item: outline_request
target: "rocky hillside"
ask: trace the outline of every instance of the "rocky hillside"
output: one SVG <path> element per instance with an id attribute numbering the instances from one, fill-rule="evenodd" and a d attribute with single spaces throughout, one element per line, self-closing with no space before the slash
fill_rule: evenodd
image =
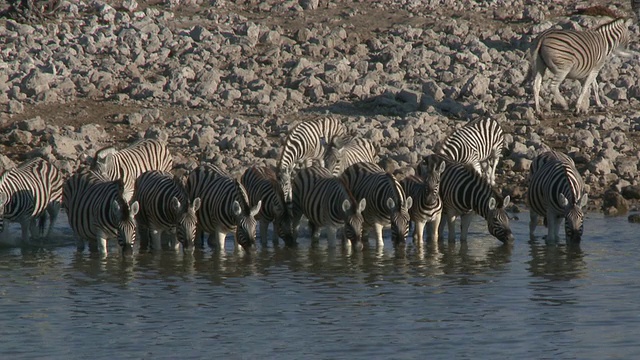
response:
<path id="1" fill-rule="evenodd" d="M 275 165 L 281 141 L 290 126 L 298 121 L 326 116 L 340 117 L 351 131 L 379 143 L 382 163 L 389 171 L 405 174 L 444 137 L 470 119 L 489 115 L 499 120 L 506 132 L 508 145 L 498 169 L 498 185 L 516 201 L 522 200 L 529 163 L 536 154 L 550 148 L 567 152 L 575 160 L 590 190 L 591 208 L 613 214 L 624 212 L 627 202 L 633 207 L 640 195 L 638 164 L 640 156 L 640 65 L 638 57 L 629 59 L 611 58 L 598 77 L 605 110 L 591 106 L 588 115 L 575 116 L 552 103 L 546 87 L 542 94 L 546 118 L 535 117 L 527 76 L 529 47 L 538 33 L 551 27 L 586 29 L 610 20 L 597 14 L 580 15 L 582 9 L 601 3 L 596 1 L 452 0 L 267 0 L 229 1 L 225 0 L 93 1 L 64 0 L 47 4 L 37 21 L 27 22 L 9 10 L 0 21 L 0 155 L 5 168 L 34 155 L 48 157 L 69 174 L 82 158 L 107 145 L 123 146 L 139 137 L 154 137 L 168 140 L 180 169 L 190 170 L 201 161 L 210 161 L 237 174 L 253 163 Z M 572 107 L 580 88 L 577 81 L 566 81 L 561 88 Z M 608 8 L 621 16 L 632 16 L 630 1 L 613 1 Z M 637 22 L 632 27 L 631 49 L 639 51 Z M 8 9 L 8 3 L 0 1 L 0 8 Z"/>

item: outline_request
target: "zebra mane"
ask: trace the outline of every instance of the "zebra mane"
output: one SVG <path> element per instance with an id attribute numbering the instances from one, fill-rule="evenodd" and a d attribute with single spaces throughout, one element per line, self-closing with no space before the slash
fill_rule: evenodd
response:
<path id="1" fill-rule="evenodd" d="M 604 31 L 608 31 L 609 29 L 617 27 L 624 24 L 627 18 L 621 17 L 614 19 L 595 28 L 593 31 L 599 32 Z"/>
<path id="2" fill-rule="evenodd" d="M 250 205 L 248 193 L 246 189 L 239 180 L 234 178 L 233 180 L 237 190 L 239 199 L 237 199 L 241 204 L 243 211 L 248 212 L 251 206 Z"/>

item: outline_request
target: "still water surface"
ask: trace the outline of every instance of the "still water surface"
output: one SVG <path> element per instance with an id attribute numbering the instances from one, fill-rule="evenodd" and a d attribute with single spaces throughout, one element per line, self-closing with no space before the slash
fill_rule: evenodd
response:
<path id="1" fill-rule="evenodd" d="M 517 242 L 509 248 L 486 234 L 485 224 L 476 218 L 468 242 L 416 249 L 410 240 L 404 250 L 395 250 L 388 244 L 378 252 L 373 246 L 360 253 L 347 253 L 341 248 L 329 249 L 323 241 L 314 248 L 303 238 L 298 249 L 268 248 L 249 256 L 234 254 L 229 243 L 223 256 L 208 249 L 189 255 L 169 251 L 123 258 L 114 251 L 105 259 L 76 251 L 71 234 L 64 227 L 67 219 L 62 219 L 53 245 L 42 247 L 5 247 L 0 250 L 0 354 L 1 358 L 96 359 L 204 358 L 243 359 L 266 358 L 289 359 L 411 359 L 415 358 L 522 359 L 640 359 L 640 263 L 638 255 L 639 225 L 629 224 L 625 218 L 607 218 L 591 213 L 585 223 L 585 236 L 580 247 L 547 246 L 542 239 L 528 242 L 528 214 L 518 214 L 521 220 L 511 222 Z"/>

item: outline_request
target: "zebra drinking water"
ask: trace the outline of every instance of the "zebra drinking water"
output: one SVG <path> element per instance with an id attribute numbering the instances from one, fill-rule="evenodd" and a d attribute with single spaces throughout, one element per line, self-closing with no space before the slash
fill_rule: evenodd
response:
<path id="1" fill-rule="evenodd" d="M 530 208 L 530 239 L 536 239 L 534 234 L 539 215 L 544 217 L 548 230 L 546 242 L 550 243 L 557 242 L 561 218 L 565 218 L 565 233 L 567 242 L 580 243 L 583 230 L 583 224 L 584 216 L 583 209 L 589 199 L 584 187 L 584 183 L 571 158 L 560 152 L 550 151 L 538 155 L 531 164 L 529 179 L 529 188 L 527 192 L 527 203 Z"/>
<path id="2" fill-rule="evenodd" d="M 181 243 L 184 251 L 193 251 L 196 233 L 197 219 L 196 213 L 200 207 L 202 201 L 197 196 L 191 202 L 181 180 L 170 173 L 156 170 L 150 170 L 138 177 L 135 184 L 134 199 L 140 203 L 140 210 L 137 216 L 141 251 L 146 249 L 151 239 L 152 250 L 161 250 L 161 236 L 163 232 L 175 231 L 173 245 L 176 249 Z"/>
<path id="3" fill-rule="evenodd" d="M 30 239 L 47 238 L 50 234 L 58 216 L 61 204 L 63 180 L 57 167 L 42 158 L 35 158 L 24 162 L 17 167 L 3 172 L 0 176 L 0 232 L 4 231 L 4 220 L 20 223 L 22 232 L 22 241 L 26 242 Z M 49 225 L 45 235 L 44 230 L 47 214 L 49 218 Z"/>
<path id="4" fill-rule="evenodd" d="M 564 110 L 568 109 L 567 102 L 560 93 L 559 86 L 565 78 L 580 80 L 582 88 L 577 100 L 575 109 L 576 113 L 587 112 L 589 105 L 588 97 L 590 88 L 593 88 L 596 103 L 598 107 L 602 107 L 599 95 L 599 90 L 596 78 L 599 72 L 611 55 L 629 57 L 634 54 L 627 49 L 629 42 L 629 32 L 628 28 L 633 22 L 629 19 L 619 18 L 591 30 L 581 31 L 552 29 L 542 32 L 535 40 L 530 50 L 530 71 L 533 76 L 533 94 L 536 113 L 541 116 L 539 93 L 541 89 L 543 76 L 548 69 L 553 75 L 550 86 L 556 100 L 560 103 Z"/>

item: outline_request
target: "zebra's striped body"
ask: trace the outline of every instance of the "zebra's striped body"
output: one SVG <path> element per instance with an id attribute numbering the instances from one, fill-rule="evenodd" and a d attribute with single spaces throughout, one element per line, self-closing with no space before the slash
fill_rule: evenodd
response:
<path id="1" fill-rule="evenodd" d="M 17 167 L 6 171 L 0 175 L 0 232 L 4 231 L 4 220 L 20 223 L 22 232 L 22 241 L 25 242 L 32 238 L 48 237 L 58 216 L 61 202 L 63 181 L 59 170 L 52 164 L 41 158 L 34 158 L 23 163 Z M 49 225 L 46 234 L 44 230 L 47 213 L 49 217 Z M 36 219 L 40 223 L 36 227 Z"/>
<path id="2" fill-rule="evenodd" d="M 167 147 L 165 142 L 153 139 L 143 139 L 123 149 L 117 150 L 111 146 L 97 151 L 91 164 L 91 169 L 111 180 L 116 180 L 122 178 L 128 187 L 132 188 L 136 178 L 146 171 L 155 170 L 170 172 L 173 166 L 173 158 Z M 126 196 L 130 201 L 132 194 L 126 194 Z"/>
<path id="3" fill-rule="evenodd" d="M 424 164 L 418 176 L 408 176 L 402 180 L 401 184 L 407 196 L 411 196 L 413 200 L 413 204 L 409 211 L 410 219 L 414 224 L 413 241 L 417 244 L 422 244 L 425 225 L 428 224 L 428 228 L 427 241 L 432 242 L 438 240 L 438 230 L 441 220 L 443 204 L 439 192 L 441 175 L 445 168 L 446 164 L 444 161 L 432 161 Z"/>
<path id="4" fill-rule="evenodd" d="M 335 246 L 336 232 L 337 228 L 343 227 L 343 236 L 356 248 L 362 248 L 362 228 L 364 220 L 361 213 L 366 208 L 366 200 L 362 199 L 358 203 L 340 179 L 335 177 L 325 168 L 318 166 L 312 166 L 299 171 L 293 182 L 293 203 L 292 222 L 296 239 L 300 220 L 303 215 L 308 219 L 313 241 L 317 243 L 321 227 L 328 227 L 327 236 L 330 246 Z"/>
<path id="5" fill-rule="evenodd" d="M 484 176 L 492 186 L 495 185 L 495 172 L 504 147 L 504 137 L 502 128 L 496 120 L 489 118 L 480 118 L 469 122 L 446 138 L 439 146 L 437 153 L 446 157 L 451 161 L 471 165 L 475 171 Z"/>
<path id="6" fill-rule="evenodd" d="M 505 210 L 510 200 L 509 195 L 504 198 L 491 186 L 487 180 L 480 175 L 470 165 L 448 162 L 441 176 L 440 193 L 443 203 L 443 212 L 444 220 L 440 224 L 439 234 L 442 234 L 445 221 L 448 224 L 448 241 L 455 241 L 455 221 L 457 216 L 461 216 L 461 230 L 460 241 L 466 241 L 470 223 L 474 212 L 483 217 L 487 223 L 489 233 L 502 242 L 513 242 L 513 236 L 509 224 L 509 218 Z"/>
<path id="7" fill-rule="evenodd" d="M 565 227 L 566 241 L 579 244 L 582 235 L 584 214 L 582 210 L 588 201 L 588 196 L 584 189 L 584 183 L 574 164 L 573 160 L 563 153 L 549 151 L 537 156 L 531 164 L 529 179 L 529 188 L 527 192 L 527 203 L 530 208 L 530 239 L 535 239 L 534 231 L 537 225 L 539 216 L 543 216 L 546 220 L 548 231 L 546 242 L 557 242 L 561 219 L 565 218 Z"/>
<path id="8" fill-rule="evenodd" d="M 196 233 L 197 220 L 196 213 L 200 206 L 200 198 L 196 197 L 191 201 L 180 179 L 175 178 L 171 173 L 155 170 L 144 172 L 135 182 L 134 198 L 140 205 L 140 210 L 137 216 L 141 250 L 146 249 L 150 241 L 153 250 L 161 250 L 161 236 L 163 232 L 176 232 L 173 244 L 176 249 L 181 243 L 184 251 L 192 251 L 194 247 L 194 241 Z"/>
<path id="9" fill-rule="evenodd" d="M 589 106 L 588 96 L 590 88 L 593 87 L 596 103 L 599 107 L 603 107 L 599 97 L 599 90 L 596 78 L 599 72 L 609 57 L 613 54 L 625 57 L 633 55 L 627 49 L 629 38 L 628 26 L 631 24 L 631 20 L 617 19 L 591 30 L 583 31 L 550 29 L 540 34 L 535 41 L 530 51 L 531 64 L 530 69 L 533 79 L 533 93 L 536 113 L 541 114 L 539 94 L 544 73 L 548 69 L 553 75 L 550 86 L 555 98 L 566 111 L 568 107 L 567 102 L 560 93 L 559 86 L 565 78 L 581 80 L 582 88 L 576 103 L 576 113 L 586 112 Z"/>
<path id="10" fill-rule="evenodd" d="M 409 231 L 409 210 L 412 206 L 412 198 L 406 196 L 402 187 L 392 174 L 387 173 L 378 165 L 366 162 L 358 162 L 348 167 L 340 177 L 354 196 L 356 200 L 366 199 L 366 207 L 362 213 L 367 228 L 374 228 L 378 247 L 383 247 L 383 226 L 391 226 L 391 238 L 395 246 L 405 242 Z"/>
<path id="11" fill-rule="evenodd" d="M 273 243 L 276 244 L 280 236 L 288 247 L 294 245 L 290 215 L 284 199 L 284 194 L 278 182 L 276 174 L 272 168 L 254 166 L 247 169 L 241 178 L 241 182 L 247 191 L 250 200 L 251 206 L 256 206 L 259 201 L 261 201 L 260 211 L 255 218 L 260 221 L 260 235 L 263 246 L 267 244 L 267 232 L 269 223 L 273 222 Z"/>
<path id="12" fill-rule="evenodd" d="M 135 216 L 139 209 L 138 202 L 134 202 L 129 205 L 125 197 L 125 193 L 133 193 L 133 189 L 126 189 L 122 180 L 110 180 L 101 175 L 90 170 L 84 169 L 74 174 L 64 183 L 63 192 L 63 203 L 68 213 L 68 218 L 70 226 L 78 238 L 78 251 L 83 251 L 85 241 L 89 242 L 90 250 L 95 252 L 97 243 L 97 249 L 102 255 L 107 255 L 107 240 L 116 238 L 124 253 L 131 252 L 136 240 L 136 223 Z"/>
<path id="13" fill-rule="evenodd" d="M 342 124 L 340 120 L 333 118 L 326 118 L 302 122 L 299 123 L 290 130 L 284 143 L 277 166 L 280 183 L 284 193 L 286 202 L 290 202 L 292 198 L 292 179 L 294 167 L 301 165 L 308 166 L 314 160 L 322 162 L 325 150 L 324 144 L 328 144 L 332 142 L 335 137 L 345 135 L 347 132 L 346 127 Z"/>
<path id="14" fill-rule="evenodd" d="M 377 150 L 373 143 L 368 139 L 357 137 L 346 136 L 344 137 L 337 137 L 328 147 L 325 153 L 324 160 L 325 167 L 335 176 L 341 175 L 345 169 L 354 164 L 360 162 L 374 163 L 377 162 Z"/>
<path id="15" fill-rule="evenodd" d="M 197 213 L 198 227 L 198 234 L 209 233 L 209 245 L 215 247 L 219 250 L 223 250 L 225 245 L 225 238 L 227 233 L 235 231 L 236 250 L 240 245 L 244 250 L 249 250 L 255 247 L 256 227 L 255 217 L 259 211 L 261 206 L 260 200 L 256 205 L 251 207 L 246 189 L 240 182 L 227 175 L 212 165 L 203 165 L 192 171 L 188 178 L 186 187 L 191 202 L 198 196 L 201 200 L 201 206 Z M 217 241 L 213 242 L 215 236 Z"/>

